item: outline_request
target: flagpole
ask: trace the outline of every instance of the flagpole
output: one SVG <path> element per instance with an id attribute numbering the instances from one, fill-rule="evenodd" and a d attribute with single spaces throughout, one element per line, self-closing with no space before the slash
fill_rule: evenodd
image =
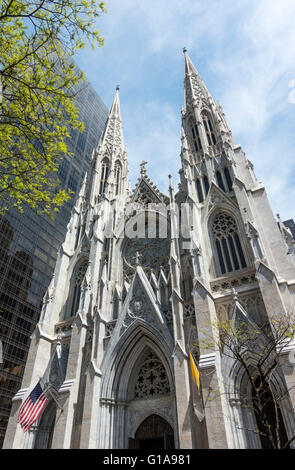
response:
<path id="1" fill-rule="evenodd" d="M 54 400 L 58 407 L 61 411 L 62 412 L 63 412 L 63 408 L 59 403 L 55 396 L 54 395 L 51 390 L 51 387 L 50 384 L 44 392 L 45 393 L 49 392 L 49 393 L 51 396 L 53 400 Z"/>
<path id="2" fill-rule="evenodd" d="M 51 397 L 55 402 L 60 410 L 63 411 L 63 407 L 61 406 L 56 398 L 52 392 L 51 389 L 52 386 L 48 384 L 47 383 L 47 388 L 45 388 L 46 384 L 44 384 L 44 389 L 43 393 L 46 394 L 48 391 Z M 39 379 L 40 383 L 42 381 L 43 383 L 43 377 L 42 379 L 39 375 Z"/>

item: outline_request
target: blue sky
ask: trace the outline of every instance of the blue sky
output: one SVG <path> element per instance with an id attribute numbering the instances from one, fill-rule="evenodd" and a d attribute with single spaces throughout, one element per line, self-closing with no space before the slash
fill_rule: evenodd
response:
<path id="1" fill-rule="evenodd" d="M 167 193 L 168 181 L 167 175 L 171 172 L 176 189 L 179 182 L 181 125 L 180 120 L 180 111 L 183 100 L 184 63 L 182 50 L 185 45 L 193 62 L 214 98 L 222 105 L 236 144 L 241 144 L 249 159 L 253 163 L 257 177 L 265 184 L 274 213 L 279 213 L 284 220 L 295 217 L 295 106 L 288 98 L 292 90 L 288 85 L 295 77 L 295 4 L 294 0 L 126 0 L 107 0 L 108 13 L 98 18 L 97 26 L 105 40 L 105 46 L 94 51 L 89 46 L 76 59 L 89 80 L 109 108 L 112 102 L 116 85 L 120 84 L 121 109 L 125 142 L 129 158 L 130 180 L 133 188 L 139 175 L 139 164 L 143 159 L 149 162 L 147 166 L 149 176 L 162 192 Z"/>

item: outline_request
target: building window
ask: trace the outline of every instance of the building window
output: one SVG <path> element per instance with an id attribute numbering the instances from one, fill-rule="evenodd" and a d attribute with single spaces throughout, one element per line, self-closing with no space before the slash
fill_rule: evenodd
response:
<path id="1" fill-rule="evenodd" d="M 212 231 L 216 249 L 219 263 L 219 269 L 222 275 L 223 274 L 244 268 L 246 267 L 246 263 L 235 220 L 231 216 L 223 212 L 217 215 L 212 224 Z"/>
<path id="2" fill-rule="evenodd" d="M 220 172 L 221 171 L 216 171 L 216 175 L 217 181 L 219 188 L 220 188 L 225 192 L 226 192 L 222 176 Z"/>
<path id="3" fill-rule="evenodd" d="M 224 168 L 224 173 L 228 188 L 229 191 L 233 190 L 232 189 L 232 179 L 229 171 L 228 168 Z"/>
<path id="4" fill-rule="evenodd" d="M 109 171 L 109 160 L 106 158 L 105 157 L 102 161 L 101 170 L 101 176 L 99 194 L 101 194 L 101 195 L 105 193 L 106 185 L 108 177 Z"/>
<path id="5" fill-rule="evenodd" d="M 78 267 L 74 271 L 72 284 L 70 305 L 69 312 L 69 316 L 71 317 L 75 316 L 79 307 L 80 298 L 81 294 L 81 285 L 83 281 L 87 268 L 88 264 L 88 260 L 84 260 L 83 262 L 79 263 Z"/>
<path id="6" fill-rule="evenodd" d="M 199 132 L 197 125 L 193 124 L 195 125 L 192 125 L 192 132 L 195 149 L 196 152 L 198 152 L 202 150 L 202 147 Z"/>
<path id="7" fill-rule="evenodd" d="M 204 186 L 206 195 L 208 194 L 209 190 L 209 184 L 207 176 L 205 175 L 203 179 L 204 183 Z"/>
<path id="8" fill-rule="evenodd" d="M 196 182 L 198 197 L 200 203 L 202 203 L 204 200 L 202 188 L 201 183 L 199 179 L 197 179 Z"/>
<path id="9" fill-rule="evenodd" d="M 212 124 L 211 119 L 205 114 L 203 114 L 203 123 L 205 131 L 207 137 L 208 145 L 211 146 L 216 144 L 216 140 L 215 135 Z"/>
<path id="10" fill-rule="evenodd" d="M 113 298 L 113 304 L 112 319 L 117 321 L 119 312 L 120 304 L 120 300 L 116 292 L 115 291 Z"/>
<path id="11" fill-rule="evenodd" d="M 120 162 L 117 161 L 115 164 L 115 195 L 118 195 L 120 190 L 121 171 L 121 166 Z"/>

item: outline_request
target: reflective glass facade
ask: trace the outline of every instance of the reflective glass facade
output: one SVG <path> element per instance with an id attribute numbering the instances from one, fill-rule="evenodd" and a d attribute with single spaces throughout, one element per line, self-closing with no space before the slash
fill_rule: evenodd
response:
<path id="1" fill-rule="evenodd" d="M 57 252 L 64 239 L 75 196 L 69 202 L 61 208 L 59 213 L 53 222 L 46 216 L 38 216 L 28 206 L 22 215 L 14 210 L 8 213 L 0 219 L 0 338 L 3 350 L 3 359 L 0 366 L 0 448 L 2 446 L 11 406 L 11 399 L 20 388 L 25 365 L 30 343 L 30 337 L 39 318 L 42 300 L 52 276 L 57 256 Z M 89 164 L 90 158 L 93 148 L 97 145 L 104 128 L 108 113 L 107 108 L 91 86 L 84 83 L 76 98 L 76 104 L 80 112 L 80 120 L 84 122 L 86 128 L 82 134 L 77 131 L 71 131 L 71 137 L 67 142 L 69 150 L 74 154 L 70 157 L 65 156 L 59 167 L 59 178 L 64 188 L 70 188 L 77 193 Z"/>

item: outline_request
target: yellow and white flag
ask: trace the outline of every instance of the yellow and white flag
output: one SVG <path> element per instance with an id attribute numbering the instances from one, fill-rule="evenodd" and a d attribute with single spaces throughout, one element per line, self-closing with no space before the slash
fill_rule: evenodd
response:
<path id="1" fill-rule="evenodd" d="M 190 359 L 190 365 L 192 380 L 192 398 L 193 406 L 195 413 L 197 417 L 200 422 L 204 419 L 205 414 L 204 413 L 204 409 L 201 395 L 200 386 L 200 375 L 197 367 L 191 353 L 189 353 Z"/>

